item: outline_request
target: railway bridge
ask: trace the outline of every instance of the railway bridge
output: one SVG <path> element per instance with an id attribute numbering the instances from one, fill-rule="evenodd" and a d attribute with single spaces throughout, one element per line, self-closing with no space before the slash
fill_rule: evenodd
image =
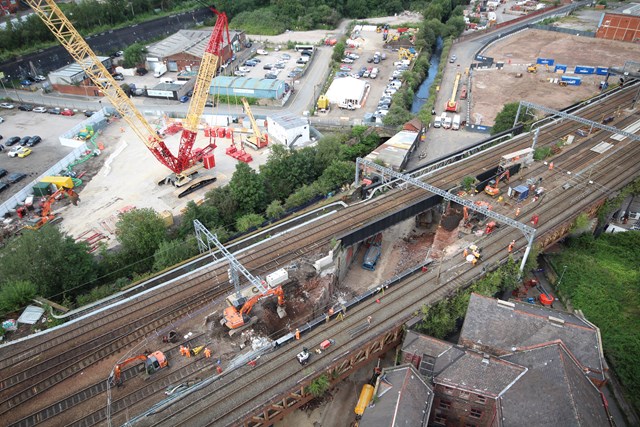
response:
<path id="1" fill-rule="evenodd" d="M 103 386 L 106 375 L 96 385 L 83 381 L 79 374 L 98 364 L 103 368 L 141 340 L 145 346 L 155 346 L 159 337 L 187 316 L 210 313 L 206 309 L 229 294 L 226 263 L 211 263 L 184 271 L 164 284 L 137 296 L 87 314 L 60 327 L 5 346 L 0 354 L 0 415 L 8 425 L 96 425 L 110 420 L 111 424 L 164 425 L 269 425 L 309 399 L 303 389 L 315 378 L 325 372 L 335 381 L 347 375 L 368 359 L 384 352 L 399 342 L 403 325 L 425 304 L 431 304 L 467 286 L 482 275 L 482 269 L 463 262 L 461 255 L 442 260 L 438 269 L 407 271 L 397 280 L 383 285 L 348 305 L 344 319 L 309 318 L 301 327 L 301 340 L 285 339 L 280 346 L 261 354 L 255 367 L 242 364 L 236 369 L 227 369 L 219 375 L 209 372 L 207 381 L 165 402 L 163 389 L 193 373 L 172 368 L 138 384 L 133 381 L 128 383 L 126 393 L 112 398 Z M 542 177 L 546 188 L 545 197 L 522 206 L 523 219 L 537 213 L 541 220 L 537 227 L 536 240 L 544 247 L 561 238 L 581 211 L 592 214 L 609 197 L 636 177 L 640 171 L 639 144 L 629 139 L 611 139 L 611 132 L 598 131 L 565 148 L 553 158 L 554 169 L 536 161 L 520 178 Z M 357 203 L 318 220 L 315 226 L 309 226 L 269 239 L 246 249 L 236 257 L 255 274 L 270 272 L 306 254 L 328 250 L 332 238 L 354 235 L 353 244 L 372 230 L 362 231 L 390 216 L 398 215 L 407 207 L 422 203 L 412 215 L 430 206 L 430 195 L 421 189 L 397 186 L 368 201 Z M 502 155 L 531 146 L 534 136 L 525 134 L 508 141 L 487 143 L 491 146 L 415 173 L 417 177 L 435 187 L 447 190 L 453 188 L 466 176 L 490 171 Z M 637 110 L 628 110 L 638 89 L 637 84 L 628 87 L 587 105 L 573 114 L 597 121 L 612 110 L 624 112 L 612 124 L 621 129 L 640 120 Z M 506 244 L 515 239 L 518 243 L 514 256 L 522 257 L 524 237 L 516 229 L 502 228 L 482 237 L 483 257 L 481 264 L 490 270 L 507 259 Z M 571 121 L 555 119 L 543 128 L 537 138 L 537 146 L 554 146 L 558 140 L 582 126 Z M 313 354 L 309 363 L 300 367 L 294 356 L 304 347 L 313 348 L 326 338 L 333 338 L 336 343 L 321 354 Z M 335 255 L 337 264 L 344 263 L 344 250 Z M 611 146 L 603 152 L 601 143 L 606 141 Z M 107 397 L 112 404 L 105 408 Z"/>

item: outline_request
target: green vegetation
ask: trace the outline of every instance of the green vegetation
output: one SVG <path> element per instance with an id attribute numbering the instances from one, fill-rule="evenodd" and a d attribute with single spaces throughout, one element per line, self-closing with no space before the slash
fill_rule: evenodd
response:
<path id="1" fill-rule="evenodd" d="M 463 319 L 466 313 L 470 296 L 472 292 L 487 296 L 493 297 L 499 292 L 508 291 L 516 289 L 520 282 L 518 265 L 511 257 L 508 262 L 494 271 L 487 274 L 468 288 L 457 292 L 454 296 L 443 300 L 431 306 L 423 306 L 421 310 L 422 320 L 417 327 L 419 331 L 437 338 L 443 339 L 455 331 L 459 320 Z"/>
<path id="2" fill-rule="evenodd" d="M 85 37 L 90 35 L 108 31 L 175 13 L 200 8 L 203 5 L 196 1 L 156 0 L 132 0 L 126 3 L 119 0 L 102 1 L 96 0 L 84 0 L 80 2 L 57 3 L 58 5 L 77 30 Z M 34 14 L 19 22 L 7 21 L 7 27 L 0 30 L 0 62 L 11 58 L 40 50 L 54 45 L 58 43 L 53 35 L 39 18 Z M 107 55 L 112 52 L 96 52 Z"/>
<path id="3" fill-rule="evenodd" d="M 547 146 L 543 146 L 545 147 L 536 147 L 534 151 L 534 160 L 537 161 L 541 161 L 551 156 L 552 155 L 552 151 L 551 147 Z"/>
<path id="4" fill-rule="evenodd" d="M 18 310 L 27 305 L 37 294 L 37 290 L 35 285 L 28 281 L 16 280 L 18 281 L 7 282 L 0 290 L 0 311 L 5 312 L 13 312 Z"/>
<path id="5" fill-rule="evenodd" d="M 574 222 L 571 227 L 571 231 L 579 231 L 586 230 L 588 227 L 590 223 L 590 219 L 588 215 L 586 213 L 582 212 L 576 218 Z"/>
<path id="6" fill-rule="evenodd" d="M 492 135 L 499 133 L 512 128 L 519 108 L 519 103 L 515 102 L 505 104 L 501 112 L 497 115 L 493 126 L 490 133 Z M 535 117 L 525 109 L 520 112 L 520 122 L 525 124 L 525 129 L 528 130 L 528 124 L 529 126 Z"/>
<path id="7" fill-rule="evenodd" d="M 468 176 L 462 179 L 461 185 L 464 190 L 468 192 L 471 191 L 476 181 L 475 177 L 471 176 Z"/>
<path id="8" fill-rule="evenodd" d="M 316 378 L 306 387 L 305 391 L 310 394 L 317 398 L 321 397 L 329 390 L 330 386 L 330 382 L 329 378 L 327 374 L 323 374 Z"/>
<path id="9" fill-rule="evenodd" d="M 558 290 L 562 297 L 570 299 L 572 305 L 583 312 L 588 319 L 600 328 L 605 355 L 628 392 L 627 395 L 636 408 L 640 408 L 640 366 L 637 362 L 637 356 L 640 352 L 640 270 L 637 263 L 640 258 L 640 232 L 625 232 L 624 233 L 604 234 L 596 239 L 591 235 L 585 235 L 569 240 L 566 250 L 560 253 L 550 255 L 550 260 L 556 271 L 563 271 L 563 266 L 567 266 Z"/>
<path id="10" fill-rule="evenodd" d="M 637 178 L 632 182 L 621 190 L 615 198 L 609 199 L 602 205 L 598 211 L 598 218 L 601 225 L 603 225 L 606 220 L 613 212 L 619 208 L 621 204 L 629 195 L 636 196 L 640 195 L 640 178 Z"/>

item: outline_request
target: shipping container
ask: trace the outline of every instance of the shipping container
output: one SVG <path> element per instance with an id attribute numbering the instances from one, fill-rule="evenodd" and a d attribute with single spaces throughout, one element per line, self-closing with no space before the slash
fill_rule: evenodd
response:
<path id="1" fill-rule="evenodd" d="M 595 72 L 595 67 L 589 66 L 576 66 L 574 70 L 574 73 L 577 74 L 594 74 Z"/>
<path id="2" fill-rule="evenodd" d="M 579 77 L 563 75 L 561 78 L 561 81 L 565 82 L 570 85 L 577 85 L 575 86 L 581 85 L 581 78 Z"/>
<path id="3" fill-rule="evenodd" d="M 599 75 L 607 75 L 608 73 L 608 67 L 597 67 L 596 70 L 596 74 Z"/>
<path id="4" fill-rule="evenodd" d="M 556 63 L 554 70 L 555 73 L 565 73 L 567 69 L 567 65 L 557 64 Z"/>
<path id="5" fill-rule="evenodd" d="M 555 61 L 554 59 L 546 58 L 537 58 L 536 63 L 542 65 L 547 65 L 551 66 L 554 65 Z"/>

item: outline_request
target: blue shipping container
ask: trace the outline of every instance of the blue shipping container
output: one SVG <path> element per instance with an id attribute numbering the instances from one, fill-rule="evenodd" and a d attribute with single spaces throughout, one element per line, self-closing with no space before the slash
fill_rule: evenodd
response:
<path id="1" fill-rule="evenodd" d="M 566 72 L 567 68 L 567 66 L 565 65 L 557 64 L 555 67 L 554 72 L 558 73 L 557 72 L 559 71 Z"/>
<path id="2" fill-rule="evenodd" d="M 576 74 L 594 74 L 595 72 L 595 67 L 585 66 L 576 66 L 574 72 Z"/>
<path id="3" fill-rule="evenodd" d="M 539 64 L 543 65 L 547 65 L 551 66 L 554 65 L 555 61 L 554 59 L 546 58 L 537 58 L 537 59 L 536 63 Z"/>
<path id="4" fill-rule="evenodd" d="M 596 70 L 596 74 L 599 75 L 607 75 L 608 73 L 608 67 L 597 67 Z"/>
<path id="5" fill-rule="evenodd" d="M 561 77 L 561 81 L 565 82 L 568 84 L 572 85 L 576 85 L 576 86 L 581 84 L 581 79 L 580 77 L 568 76 L 565 75 Z"/>

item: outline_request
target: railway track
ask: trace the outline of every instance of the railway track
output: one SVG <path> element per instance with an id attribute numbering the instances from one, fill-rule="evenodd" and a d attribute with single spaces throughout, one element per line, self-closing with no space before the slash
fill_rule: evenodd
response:
<path id="1" fill-rule="evenodd" d="M 186 304 L 189 300 L 192 311 L 227 293 L 229 288 L 223 285 L 227 267 L 218 265 L 209 267 L 190 273 L 184 281 L 175 286 L 168 286 L 149 297 L 139 297 L 130 304 L 122 304 L 97 321 L 93 315 L 86 321 L 79 321 L 47 337 L 52 339 L 48 342 L 43 342 L 44 336 L 34 340 L 26 350 L 26 344 L 17 347 L 7 346 L 0 361 L 0 375 L 4 379 L 0 385 L 0 413 L 16 419 L 10 415 L 20 412 L 12 410 L 42 391 L 55 386 L 77 372 L 61 366 L 77 364 L 78 360 L 68 356 L 65 360 L 55 359 L 62 347 L 69 347 L 71 353 L 81 353 L 95 362 L 122 352 L 130 343 L 124 336 L 114 337 L 103 329 L 119 328 L 132 334 L 138 329 L 140 311 L 158 306 L 155 311 L 147 316 L 152 323 L 154 316 L 157 328 L 171 321 L 162 315 L 168 302 Z M 392 193 L 367 203 L 362 203 L 352 206 L 336 218 L 328 218 L 319 222 L 314 229 L 270 241 L 258 248 L 251 249 L 238 258 L 256 274 L 264 274 L 281 267 L 291 261 L 321 248 L 331 237 L 360 227 L 392 210 L 399 210 L 418 199 L 428 197 L 423 191 L 416 189 Z M 452 165 L 445 170 L 433 173 L 428 177 L 431 184 L 449 188 L 472 171 L 479 171 L 483 168 L 477 165 L 493 165 L 500 155 L 526 147 L 531 143 L 531 137 L 525 137 L 487 152 L 478 153 L 469 161 Z M 602 113 L 630 103 L 634 93 L 628 91 L 617 94 L 602 104 L 593 105 L 586 109 L 582 117 L 596 119 L 602 117 Z M 566 121 L 554 125 L 538 138 L 538 145 L 549 145 L 581 125 Z M 95 351 L 93 356 L 78 349 L 93 347 L 103 349 L 98 357 L 99 350 Z M 211 281 L 218 284 L 216 293 L 211 293 Z M 51 367 L 49 361 L 54 361 L 59 368 Z M 16 364 L 21 371 L 13 375 Z M 26 391 L 35 388 L 36 392 Z"/>
<path id="2" fill-rule="evenodd" d="M 415 275 L 387 291 L 382 298 L 386 312 L 382 314 L 378 305 L 371 301 L 358 306 L 349 312 L 344 322 L 333 321 L 329 325 L 312 330 L 301 342 L 276 352 L 261 360 L 260 369 L 242 368 L 225 378 L 225 383 L 211 387 L 208 394 L 198 393 L 198 402 L 191 401 L 173 405 L 170 414 L 151 417 L 148 421 L 142 420 L 139 425 L 208 425 L 237 425 L 256 402 L 268 402 L 277 397 L 276 389 L 293 388 L 311 373 L 323 372 L 327 367 L 327 360 L 334 360 L 345 352 L 345 347 L 356 348 L 371 337 L 372 333 L 354 343 L 357 333 L 349 333 L 357 329 L 357 325 L 367 325 L 367 316 L 373 316 L 373 325 L 388 330 L 403 322 L 425 303 L 432 303 L 471 281 L 478 271 L 465 263 L 458 262 L 462 257 L 453 257 L 444 266 L 445 275 L 452 276 L 438 285 L 435 269 L 428 273 Z M 557 221 L 549 221 L 538 229 L 542 238 L 556 227 L 605 195 L 592 193 L 590 197 L 584 197 L 574 202 L 577 190 L 573 190 L 571 198 L 558 195 L 536 205 L 535 209 L 556 216 Z M 625 149 L 620 151 L 613 160 L 619 165 L 608 170 L 601 169 L 592 178 L 611 188 L 622 185 L 631 179 L 621 174 L 617 170 L 630 170 L 636 173 L 640 172 L 640 166 L 635 159 L 640 155 L 640 144 L 626 144 Z M 494 263 L 502 261 L 505 256 L 505 247 L 518 231 L 510 229 L 492 233 L 481 240 L 484 249 L 484 263 Z M 335 338 L 337 344 L 324 352 L 322 357 L 313 355 L 309 365 L 302 367 L 293 362 L 302 345 L 311 348 L 327 337 Z M 585 155 L 582 161 L 586 165 L 589 161 L 589 156 Z M 284 366 L 293 366 L 285 371 Z M 556 186 L 551 191 L 562 187 Z"/>
<path id="3" fill-rule="evenodd" d="M 242 368 L 225 379 L 225 385 L 217 384 L 208 395 L 198 393 L 198 402 L 187 402 L 173 406 L 170 414 L 153 417 L 147 422 L 141 420 L 140 425 L 210 425 L 236 425 L 245 417 L 247 407 L 257 402 L 267 402 L 275 399 L 274 390 L 280 383 L 292 388 L 310 373 L 323 372 L 327 367 L 326 359 L 333 360 L 345 352 L 345 347 L 357 348 L 373 334 L 353 343 L 356 334 L 350 331 L 360 330 L 357 325 L 367 325 L 367 316 L 373 316 L 373 325 L 389 329 L 404 321 L 425 302 L 433 303 L 473 279 L 477 271 L 466 263 L 458 263 L 454 257 L 446 263 L 444 270 L 453 277 L 437 285 L 435 269 L 427 274 L 414 275 L 403 283 L 386 291 L 382 298 L 386 313 L 381 313 L 378 305 L 374 302 L 364 303 L 349 312 L 344 322 L 333 321 L 330 325 L 311 331 L 301 342 L 276 352 L 261 360 L 260 369 Z M 506 245 L 518 231 L 504 230 L 487 236 L 482 242 L 482 247 L 486 249 L 484 263 L 500 262 L 504 257 Z M 313 347 L 327 337 L 335 338 L 337 345 L 329 348 L 322 357 L 313 355 L 310 364 L 304 367 L 296 366 L 294 359 L 301 346 Z M 572 204 L 567 197 L 560 201 L 550 198 L 536 208 L 547 207 L 545 212 L 568 211 Z M 597 178 L 612 187 L 621 184 L 625 178 L 613 171 L 607 173 L 601 172 Z M 639 171 L 638 165 L 631 157 L 639 155 L 640 150 L 637 146 L 622 154 L 627 158 L 620 158 L 621 167 L 634 167 Z M 551 221 L 541 228 L 541 235 L 552 231 L 557 224 Z M 583 199 L 579 209 L 593 203 L 593 198 L 589 200 Z M 286 372 L 282 367 L 291 365 L 296 367 Z M 233 397 L 243 395 L 243 399 Z M 390 317 L 385 314 L 392 312 Z"/>

